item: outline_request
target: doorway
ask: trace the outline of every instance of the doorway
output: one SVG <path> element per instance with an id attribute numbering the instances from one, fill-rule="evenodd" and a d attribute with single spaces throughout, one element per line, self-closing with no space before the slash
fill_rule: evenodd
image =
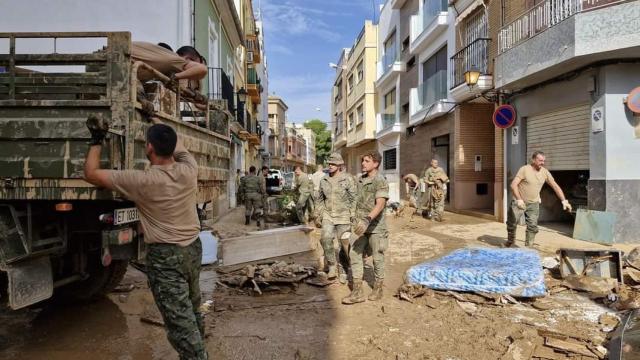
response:
<path id="1" fill-rule="evenodd" d="M 432 139 L 432 154 L 433 159 L 437 160 L 441 168 L 445 171 L 446 175 L 450 178 L 449 167 L 449 134 L 433 138 Z M 445 201 L 448 203 L 450 198 L 452 183 L 449 183 Z"/>

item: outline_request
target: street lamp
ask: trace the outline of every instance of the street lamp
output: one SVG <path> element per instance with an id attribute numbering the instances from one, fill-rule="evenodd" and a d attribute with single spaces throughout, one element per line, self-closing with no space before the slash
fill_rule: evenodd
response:
<path id="1" fill-rule="evenodd" d="M 247 92 L 243 86 L 237 93 L 238 99 L 238 101 L 242 103 L 246 103 L 248 93 Z"/>
<path id="2" fill-rule="evenodd" d="M 466 83 L 468 87 L 472 87 L 476 85 L 478 81 L 480 75 L 480 71 L 473 65 L 464 73 L 465 83 Z"/>

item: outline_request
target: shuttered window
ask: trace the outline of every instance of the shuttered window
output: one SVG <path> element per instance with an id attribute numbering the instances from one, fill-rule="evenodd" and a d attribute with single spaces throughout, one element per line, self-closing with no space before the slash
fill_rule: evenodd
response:
<path id="1" fill-rule="evenodd" d="M 533 151 L 543 151 L 546 156 L 545 166 L 551 170 L 589 170 L 590 104 L 584 104 L 526 118 L 527 146 L 527 158 L 530 159 Z"/>
<path id="2" fill-rule="evenodd" d="M 383 166 L 384 170 L 395 170 L 397 165 L 397 154 L 396 149 L 391 149 L 383 152 Z"/>

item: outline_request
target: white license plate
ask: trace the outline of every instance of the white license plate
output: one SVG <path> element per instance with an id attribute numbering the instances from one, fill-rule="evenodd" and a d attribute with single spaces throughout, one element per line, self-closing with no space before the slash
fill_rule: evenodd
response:
<path id="1" fill-rule="evenodd" d="M 138 212 L 137 208 L 133 207 L 129 208 L 118 209 L 114 210 L 114 225 L 119 225 L 134 222 L 139 220 Z"/>

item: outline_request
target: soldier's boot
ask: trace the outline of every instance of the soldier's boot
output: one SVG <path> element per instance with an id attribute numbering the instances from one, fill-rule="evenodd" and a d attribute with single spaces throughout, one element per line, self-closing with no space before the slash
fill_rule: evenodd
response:
<path id="1" fill-rule="evenodd" d="M 347 284 L 348 280 L 348 275 L 347 271 L 344 266 L 345 265 L 340 264 L 338 267 L 338 280 L 342 285 Z"/>
<path id="2" fill-rule="evenodd" d="M 525 246 L 528 247 L 533 247 L 533 245 L 536 233 L 526 232 L 525 237 Z"/>
<path id="3" fill-rule="evenodd" d="M 515 242 L 515 234 L 510 234 L 512 233 L 508 234 L 508 238 L 506 244 L 505 242 L 504 247 L 508 248 L 513 246 Z"/>
<path id="4" fill-rule="evenodd" d="M 362 284 L 362 279 L 357 279 L 359 280 L 353 279 L 353 289 L 350 294 L 346 297 L 342 299 L 342 304 L 347 304 L 347 305 L 365 302 L 366 298 L 363 291 Z"/>
<path id="5" fill-rule="evenodd" d="M 330 279 L 335 279 L 337 276 L 337 270 L 336 265 L 334 265 L 330 264 L 328 268 L 327 274 L 327 278 Z"/>
<path id="6" fill-rule="evenodd" d="M 383 280 L 376 280 L 374 287 L 371 293 L 368 298 L 369 301 L 377 301 L 381 299 L 383 295 Z"/>
<path id="7" fill-rule="evenodd" d="M 261 223 L 260 216 L 259 218 L 258 216 L 256 224 L 259 229 L 261 225 Z"/>
<path id="8" fill-rule="evenodd" d="M 250 223 L 250 216 L 245 216 L 245 225 L 249 225 Z"/>

